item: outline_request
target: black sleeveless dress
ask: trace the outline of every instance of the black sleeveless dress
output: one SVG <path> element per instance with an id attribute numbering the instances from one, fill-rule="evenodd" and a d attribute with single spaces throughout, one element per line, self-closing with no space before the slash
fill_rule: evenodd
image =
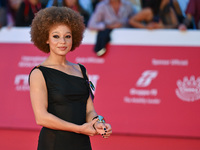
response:
<path id="1" fill-rule="evenodd" d="M 86 121 L 86 108 L 87 100 L 91 92 L 86 74 L 86 70 L 85 67 L 79 64 L 84 78 L 79 77 L 67 74 L 61 71 L 51 68 L 43 66 L 38 66 L 33 69 L 38 68 L 42 73 L 44 77 L 46 83 L 48 94 L 48 112 L 53 114 L 58 117 L 64 120 L 78 125 L 83 125 Z M 91 146 L 89 136 L 83 134 L 79 134 L 72 132 L 58 130 L 48 129 L 50 128 L 43 127 L 40 132 L 38 144 L 38 150 L 91 150 Z"/>

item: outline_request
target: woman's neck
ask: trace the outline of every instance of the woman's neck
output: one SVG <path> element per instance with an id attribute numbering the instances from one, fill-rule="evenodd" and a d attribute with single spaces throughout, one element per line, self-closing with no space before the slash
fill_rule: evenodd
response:
<path id="1" fill-rule="evenodd" d="M 67 61 L 65 56 L 58 56 L 54 57 L 54 56 L 50 54 L 48 58 L 45 60 L 44 64 L 48 65 L 52 65 L 55 66 L 53 65 L 58 66 L 66 66 L 68 62 L 69 61 Z"/>

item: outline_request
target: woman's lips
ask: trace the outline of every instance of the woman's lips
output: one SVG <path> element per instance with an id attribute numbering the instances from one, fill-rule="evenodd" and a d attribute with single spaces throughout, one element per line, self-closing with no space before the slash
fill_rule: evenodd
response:
<path id="1" fill-rule="evenodd" d="M 59 47 L 60 50 L 66 50 L 67 47 Z"/>

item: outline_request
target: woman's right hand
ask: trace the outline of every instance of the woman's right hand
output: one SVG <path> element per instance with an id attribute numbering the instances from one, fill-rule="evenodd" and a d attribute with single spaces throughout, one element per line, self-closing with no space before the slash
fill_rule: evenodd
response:
<path id="1" fill-rule="evenodd" d="M 80 132 L 78 133 L 84 134 L 89 136 L 93 136 L 97 134 L 96 130 L 94 129 L 93 124 L 95 124 L 98 120 L 98 118 L 91 121 L 92 122 L 84 123 L 84 124 L 80 126 Z"/>

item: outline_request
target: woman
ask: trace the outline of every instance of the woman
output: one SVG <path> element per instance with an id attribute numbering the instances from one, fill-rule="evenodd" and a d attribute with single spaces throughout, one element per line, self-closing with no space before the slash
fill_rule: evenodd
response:
<path id="1" fill-rule="evenodd" d="M 38 11 L 45 7 L 44 4 L 43 6 L 39 0 L 25 0 L 23 1 L 22 1 L 16 14 L 16 18 L 15 23 L 16 21 L 16 26 L 30 26 L 35 15 Z"/>
<path id="2" fill-rule="evenodd" d="M 178 21 L 176 15 L 174 11 L 170 6 L 169 4 L 170 0 L 149 0 L 149 4 L 138 13 L 130 18 L 129 21 L 130 25 L 135 28 L 140 28 L 153 29 L 172 28 L 177 28 L 178 26 Z"/>
<path id="3" fill-rule="evenodd" d="M 112 132 L 111 125 L 102 122 L 95 111 L 91 97 L 92 93 L 90 89 L 85 67 L 79 64 L 72 63 L 66 60 L 66 55 L 80 45 L 85 27 L 83 22 L 83 18 L 76 12 L 66 7 L 51 7 L 39 11 L 33 21 L 31 28 L 31 39 L 36 47 L 42 51 L 48 53 L 50 53 L 47 59 L 38 66 L 34 68 L 30 74 L 30 93 L 31 101 L 36 121 L 37 124 L 43 126 L 40 133 L 38 146 L 38 150 L 91 150 L 91 147 L 89 137 L 100 133 L 104 138 L 108 138 Z"/>

